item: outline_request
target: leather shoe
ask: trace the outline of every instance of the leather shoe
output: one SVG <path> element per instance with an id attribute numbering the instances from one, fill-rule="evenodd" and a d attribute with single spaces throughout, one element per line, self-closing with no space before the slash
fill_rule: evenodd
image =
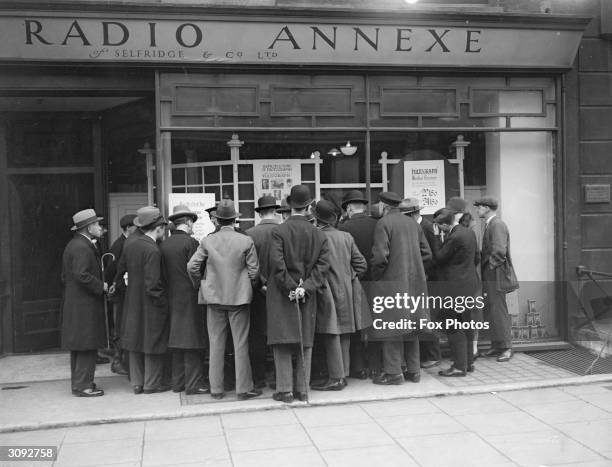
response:
<path id="1" fill-rule="evenodd" d="M 347 378 L 342 378 L 341 380 L 344 387 L 348 386 L 348 383 Z"/>
<path id="2" fill-rule="evenodd" d="M 183 385 L 184 386 L 173 387 L 172 390 L 175 393 L 179 393 L 185 391 L 185 386 Z"/>
<path id="3" fill-rule="evenodd" d="M 313 390 L 322 391 L 339 391 L 345 388 L 341 378 L 337 379 L 330 379 L 323 384 L 317 385 L 313 385 L 312 388 Z"/>
<path id="4" fill-rule="evenodd" d="M 262 391 L 258 389 L 253 389 L 249 391 L 244 393 L 238 393 L 237 396 L 238 400 L 247 400 L 256 397 L 260 396 L 262 393 Z"/>
<path id="5" fill-rule="evenodd" d="M 294 397 L 292 392 L 277 392 L 272 395 L 273 400 L 282 402 L 286 403 L 290 403 L 294 401 Z"/>
<path id="6" fill-rule="evenodd" d="M 166 392 L 170 390 L 171 388 L 171 386 L 159 386 L 159 387 L 151 389 L 144 389 L 143 392 L 145 394 L 149 394 Z"/>
<path id="7" fill-rule="evenodd" d="M 513 354 L 512 350 L 510 349 L 506 349 L 498 356 L 497 361 L 498 362 L 507 362 L 512 358 Z"/>
<path id="8" fill-rule="evenodd" d="M 138 386 L 134 386 L 133 389 L 134 394 L 138 395 L 143 393 L 143 386 L 137 385 Z"/>
<path id="9" fill-rule="evenodd" d="M 439 364 L 439 360 L 427 360 L 429 361 L 425 361 L 421 362 L 420 367 L 420 368 L 425 369 L 433 367 Z"/>
<path id="10" fill-rule="evenodd" d="M 306 392 L 296 392 L 295 395 L 295 399 L 299 400 L 300 401 L 305 402 L 308 400 L 308 396 Z"/>
<path id="11" fill-rule="evenodd" d="M 362 370 L 351 372 L 349 375 L 349 377 L 356 379 L 364 380 L 368 378 L 368 374 L 367 370 L 363 369 Z"/>
<path id="12" fill-rule="evenodd" d="M 128 375 L 128 371 L 127 371 L 119 360 L 117 360 L 112 362 L 111 367 L 111 372 L 120 375 L 124 376 Z"/>
<path id="13" fill-rule="evenodd" d="M 502 352 L 502 350 L 498 349 L 491 349 L 484 353 L 484 357 L 498 357 Z"/>
<path id="14" fill-rule="evenodd" d="M 213 399 L 218 400 L 222 399 L 225 397 L 225 393 L 224 392 L 218 393 L 213 393 L 211 392 L 210 394 Z"/>
<path id="15" fill-rule="evenodd" d="M 72 393 L 74 396 L 81 397 L 94 397 L 103 396 L 105 392 L 101 389 L 97 388 L 85 388 L 87 389 L 79 390 L 73 390 Z"/>
<path id="16" fill-rule="evenodd" d="M 416 383 L 420 382 L 421 377 L 420 372 L 413 373 L 405 371 L 403 374 L 405 380 L 408 381 Z"/>
<path id="17" fill-rule="evenodd" d="M 199 387 L 199 388 L 187 390 L 185 395 L 201 395 L 210 394 L 210 388 L 206 387 Z"/>
<path id="18" fill-rule="evenodd" d="M 387 374 L 385 373 L 375 378 L 373 381 L 374 384 L 383 385 L 400 385 L 404 383 L 404 378 L 402 374 L 394 375 Z"/>
<path id="19" fill-rule="evenodd" d="M 466 372 L 458 369 L 453 366 L 452 366 L 448 368 L 449 369 L 439 371 L 438 373 L 440 376 L 449 377 L 464 377 L 466 376 Z"/>
<path id="20" fill-rule="evenodd" d="M 106 357 L 99 355 L 97 355 L 96 362 L 96 364 L 103 364 L 110 363 L 110 359 Z"/>
<path id="21" fill-rule="evenodd" d="M 475 367 L 474 364 L 470 364 L 472 365 L 468 365 L 467 370 L 467 372 L 471 372 L 470 373 L 475 371 Z"/>

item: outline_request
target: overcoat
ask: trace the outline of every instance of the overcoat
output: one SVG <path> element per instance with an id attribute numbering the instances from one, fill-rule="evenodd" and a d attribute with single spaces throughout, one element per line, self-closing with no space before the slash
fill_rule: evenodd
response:
<path id="1" fill-rule="evenodd" d="M 309 222 L 305 216 L 290 216 L 286 221 L 273 230 L 269 259 L 270 271 L 266 298 L 267 310 L 267 329 L 268 345 L 300 343 L 296 303 L 289 300 L 289 293 L 297 287 L 301 278 L 306 292 L 305 303 L 300 303 L 301 319 L 305 347 L 313 347 L 317 303 L 316 294 L 324 285 L 329 267 L 329 256 L 326 236 Z"/>
<path id="2" fill-rule="evenodd" d="M 431 221 L 424 217 L 421 218 L 420 226 L 427 242 L 430 247 L 431 248 L 434 241 L 436 237 L 434 233 L 433 224 Z M 437 277 L 437 265 L 435 257 L 434 258 L 433 254 L 429 261 L 424 262 L 425 271 L 427 280 L 429 282 L 438 280 Z"/>
<path id="3" fill-rule="evenodd" d="M 329 270 L 327 276 L 326 285 L 317 296 L 318 301 L 317 306 L 316 332 L 328 334 L 343 334 L 352 333 L 370 326 L 372 321 L 370 310 L 358 277 L 363 276 L 367 270 L 367 264 L 365 259 L 358 249 L 352 236 L 347 232 L 340 231 L 330 226 L 325 226 L 320 230 L 326 235 L 329 254 Z"/>
<path id="4" fill-rule="evenodd" d="M 403 215 L 398 208 L 390 208 L 389 212 L 377 222 L 374 237 L 374 243 L 371 262 L 371 272 L 372 280 L 376 282 L 376 296 L 381 297 L 397 296 L 398 293 L 418 300 L 423 297 L 416 305 L 409 303 L 407 307 L 404 302 L 388 308 L 383 313 L 373 315 L 374 320 L 379 318 L 386 322 L 399 322 L 403 319 L 409 320 L 418 325 L 420 319 L 429 319 L 429 312 L 424 303 L 428 291 L 423 263 L 431 260 L 431 250 L 418 223 L 413 218 Z M 370 336 L 374 338 L 400 337 L 411 333 L 409 329 L 378 329 L 375 321 Z"/>
<path id="5" fill-rule="evenodd" d="M 367 281 L 371 280 L 370 275 L 370 266 L 371 256 L 374 239 L 374 232 L 377 224 L 377 220 L 363 213 L 359 213 L 354 215 L 338 226 L 339 230 L 348 232 L 352 235 L 359 250 L 366 260 L 368 269 L 362 278 L 363 281 Z"/>
<path id="6" fill-rule="evenodd" d="M 482 248 L 482 252 L 481 256 L 483 273 L 486 268 L 490 269 L 494 269 L 505 262 L 509 253 L 509 247 L 510 243 L 508 226 L 498 216 L 494 216 L 486 227 L 483 235 Z"/>
<path id="7" fill-rule="evenodd" d="M 263 219 L 259 224 L 247 230 L 246 234 L 251 237 L 255 245 L 259 262 L 259 278 L 253 296 L 251 304 L 251 327 L 255 329 L 260 333 L 265 334 L 267 326 L 266 311 L 266 295 L 261 291 L 261 287 L 267 286 L 269 271 L 269 252 L 272 239 L 272 232 L 280 223 L 273 219 Z"/>
<path id="8" fill-rule="evenodd" d="M 121 330 L 121 336 L 122 348 L 129 351 L 151 354 L 161 354 L 167 352 L 169 324 L 168 303 L 163 276 L 162 257 L 159 247 L 153 239 L 146 235 L 142 235 L 125 245 L 123 255 L 128 275 L 128 283 L 124 303 L 124 325 Z"/>
<path id="9" fill-rule="evenodd" d="M 446 236 L 443 244 L 438 236 L 433 237 L 432 251 L 438 265 L 438 277 L 444 296 L 456 297 L 465 296 L 475 296 L 479 289 L 479 281 L 476 270 L 480 259 L 475 232 L 459 224 L 454 226 Z"/>
<path id="10" fill-rule="evenodd" d="M 98 349 L 106 347 L 106 335 L 104 309 L 104 285 L 99 254 L 97 249 L 88 238 L 77 232 L 64 249 L 62 264 L 62 281 L 64 285 L 64 294 L 62 310 L 62 345 L 65 349 L 77 351 Z"/>
<path id="11" fill-rule="evenodd" d="M 187 272 L 187 263 L 198 247 L 198 242 L 184 231 L 177 229 L 160 246 L 163 260 L 164 276 L 166 280 L 170 319 L 170 325 L 168 346 L 172 348 L 187 349 L 198 349 L 205 348 L 206 342 L 204 338 L 205 326 L 204 316 L 205 312 L 204 307 L 198 304 L 198 294 Z"/>

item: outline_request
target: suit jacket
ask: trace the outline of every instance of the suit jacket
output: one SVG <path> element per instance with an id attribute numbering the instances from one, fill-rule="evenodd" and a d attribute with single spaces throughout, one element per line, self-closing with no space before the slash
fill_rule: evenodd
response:
<path id="1" fill-rule="evenodd" d="M 362 278 L 363 281 L 367 281 L 371 280 L 370 273 L 371 266 L 370 264 L 374 239 L 374 232 L 377 224 L 377 220 L 363 213 L 359 213 L 354 215 L 343 223 L 339 225 L 338 229 L 350 233 L 353 237 L 357 247 L 366 260 L 368 269 Z"/>
<path id="2" fill-rule="evenodd" d="M 431 259 L 431 250 L 418 223 L 412 218 L 404 215 L 396 208 L 391 208 L 387 214 L 377 222 L 374 238 L 371 263 L 371 270 L 372 279 L 377 282 L 375 295 L 386 297 L 405 293 L 413 297 L 426 296 L 428 291 L 423 263 Z M 397 321 L 401 319 L 416 320 L 429 318 L 429 312 L 422 303 L 416 307 L 408 309 L 404 307 L 389 309 L 373 317 L 389 321 Z M 399 336 L 408 334 L 412 332 L 406 329 L 388 330 L 382 330 L 372 329 L 373 338 Z"/>
<path id="3" fill-rule="evenodd" d="M 422 217 L 420 225 L 428 245 L 429 245 L 431 249 L 436 236 L 434 235 L 433 224 L 431 221 L 424 217 Z M 424 264 L 426 275 L 428 281 L 437 281 L 437 265 L 435 257 L 433 255 L 429 261 L 424 262 Z"/>
<path id="4" fill-rule="evenodd" d="M 104 284 L 98 250 L 85 236 L 76 233 L 64 250 L 62 262 L 62 281 L 64 285 L 64 295 L 62 307 L 62 347 L 71 350 L 91 350 L 106 347 L 106 335 L 104 309 Z"/>
<path id="5" fill-rule="evenodd" d="M 482 250 L 482 255 L 481 253 L 483 278 L 486 270 L 493 270 L 505 262 L 510 253 L 510 241 L 509 232 L 506 224 L 498 216 L 494 216 L 486 227 L 483 235 Z"/>
<path id="6" fill-rule="evenodd" d="M 454 297 L 465 296 L 475 296 L 479 288 L 479 282 L 476 270 L 480 257 L 477 246 L 477 240 L 473 231 L 461 225 L 456 225 L 445 237 L 444 243 L 441 242 L 440 237 L 435 236 L 433 240 L 433 253 L 439 268 L 438 280 L 441 281 L 441 294 Z"/>
<path id="7" fill-rule="evenodd" d="M 288 294 L 297 287 L 301 278 L 306 292 L 306 302 L 300 304 L 302 329 L 305 347 L 312 347 L 314 336 L 317 304 L 316 293 L 324 286 L 329 266 L 329 255 L 326 237 L 303 216 L 291 216 L 285 222 L 274 229 L 272 233 L 272 242 L 270 250 L 270 270 L 266 300 L 267 308 L 267 335 L 269 344 L 294 344 L 300 342 L 296 304 L 289 300 Z"/>
<path id="8" fill-rule="evenodd" d="M 327 286 L 320 290 L 318 296 L 316 326 L 316 331 L 320 333 L 333 334 L 347 334 L 371 326 L 371 313 L 359 281 L 358 276 L 362 276 L 367 271 L 367 264 L 365 259 L 358 249 L 352 236 L 347 232 L 340 231 L 330 226 L 321 229 L 327 239 L 329 254 L 329 268 L 326 281 Z"/>
<path id="9" fill-rule="evenodd" d="M 201 281 L 201 293 L 207 304 L 212 304 L 236 306 L 250 303 L 253 295 L 252 286 L 257 281 L 259 269 L 259 262 L 253 241 L 249 236 L 237 232 L 230 226 L 222 226 L 219 231 L 202 239 L 200 245 L 189 261 L 187 267 L 189 274 L 194 282 Z M 202 281 L 201 265 L 206 260 L 206 278 Z"/>
<path id="10" fill-rule="evenodd" d="M 154 240 L 146 235 L 142 235 L 135 238 L 125 246 L 123 255 L 128 275 L 128 283 L 124 303 L 123 316 L 123 325 L 121 329 L 121 336 L 122 348 L 130 351 L 151 354 L 161 354 L 167 351 L 169 327 L 169 318 L 166 286 L 163 275 L 162 255 L 158 246 Z"/>
<path id="11" fill-rule="evenodd" d="M 193 285 L 187 271 L 187 263 L 198 247 L 198 242 L 182 230 L 175 230 L 169 238 L 163 242 L 160 248 L 163 259 L 164 273 L 167 283 L 167 290 L 169 303 L 170 325 L 168 346 L 172 348 L 197 349 L 205 347 L 204 332 L 205 328 L 204 319 L 204 308 L 198 304 L 197 290 Z"/>

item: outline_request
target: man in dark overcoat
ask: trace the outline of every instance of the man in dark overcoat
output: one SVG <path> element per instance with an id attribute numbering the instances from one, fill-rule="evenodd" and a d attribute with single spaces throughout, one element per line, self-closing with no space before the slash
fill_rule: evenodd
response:
<path id="1" fill-rule="evenodd" d="M 282 224 L 273 230 L 270 252 L 270 271 L 267 290 L 267 328 L 268 344 L 273 345 L 276 373 L 276 393 L 272 396 L 275 400 L 292 403 L 294 396 L 294 388 L 299 400 L 305 400 L 307 387 L 309 383 L 317 304 L 316 293 L 324 286 L 329 263 L 326 237 L 306 219 L 312 200 L 309 188 L 303 185 L 294 185 L 291 190 L 289 201 L 292 211 L 291 216 Z M 295 301 L 290 299 L 290 295 L 299 300 L 300 316 L 297 310 Z M 293 369 L 292 360 L 293 355 L 297 355 L 297 367 Z M 304 358 L 302 359 L 300 348 L 302 343 L 304 347 Z M 300 342 L 299 322 L 304 340 Z M 294 369 L 296 378 L 296 387 L 293 386 Z"/>
<path id="2" fill-rule="evenodd" d="M 202 394 L 208 394 L 211 390 L 204 384 L 203 363 L 203 351 L 206 347 L 205 332 L 204 308 L 198 304 L 197 290 L 193 285 L 187 271 L 187 265 L 189 260 L 196 251 L 199 244 L 192 236 L 194 223 L 198 218 L 197 214 L 191 211 L 186 205 L 176 205 L 169 219 L 175 224 L 175 229 L 170 237 L 163 242 L 160 247 L 162 253 L 165 277 L 167 285 L 170 319 L 170 325 L 168 345 L 172 350 L 172 386 L 174 392 L 185 391 L 187 395 Z"/>
<path id="3" fill-rule="evenodd" d="M 438 364 L 441 359 L 440 341 L 437 333 L 421 330 L 419 338 L 419 348 L 420 352 L 421 368 L 429 368 Z M 426 240 L 431 249 L 435 238 L 433 223 L 428 219 L 422 216 L 420 203 L 418 199 L 410 197 L 403 200 L 400 204 L 399 208 L 402 213 L 412 218 L 420 225 Z M 437 265 L 434 257 L 424 264 L 429 295 L 435 295 L 441 292 L 437 288 Z M 436 311 L 430 310 L 433 315 Z"/>
<path id="4" fill-rule="evenodd" d="M 339 225 L 337 229 L 350 233 L 353 237 L 357 247 L 366 260 L 368 268 L 361 280 L 365 293 L 369 294 L 368 290 L 370 278 L 370 262 L 377 219 L 367 215 L 366 208 L 368 201 L 359 190 L 351 190 L 343 197 L 342 208 L 346 211 L 348 219 Z M 361 332 L 356 332 L 351 336 L 350 355 L 350 376 L 360 379 L 367 379 L 368 371 L 373 378 L 380 374 L 382 365 L 382 348 L 379 341 L 371 341 L 364 343 Z M 367 356 L 367 367 L 366 364 L 366 354 Z"/>
<path id="5" fill-rule="evenodd" d="M 512 346 L 511 317 L 508 311 L 506 300 L 506 293 L 498 290 L 496 270 L 510 259 L 510 239 L 508 227 L 497 214 L 498 200 L 490 196 L 486 196 L 473 203 L 477 206 L 479 217 L 485 220 L 485 229 L 482 241 L 481 265 L 483 292 L 486 297 L 486 316 L 490 322 L 491 344 L 491 349 L 484 355 L 490 357 L 497 357 L 497 362 L 505 362 L 510 360 L 513 355 Z"/>
<path id="6" fill-rule="evenodd" d="M 455 305 L 453 309 L 446 307 L 441 310 L 441 319 L 445 322 L 449 319 L 459 323 L 473 324 L 472 310 L 476 310 L 476 303 L 473 299 L 469 304 L 465 297 L 475 298 L 480 287 L 476 267 L 480 260 L 475 233 L 470 229 L 459 224 L 459 219 L 463 216 L 462 212 L 456 212 L 444 207 L 434 219 L 439 228 L 446 233 L 443 244 L 439 236 L 435 236 L 432 245 L 432 251 L 438 265 L 439 283 L 444 287 L 444 297 L 452 297 Z M 472 326 L 465 328 L 453 325 L 444 327 L 451 350 L 453 363 L 449 369 L 439 371 L 440 376 L 450 377 L 465 376 L 468 371 L 474 371 L 472 342 L 474 338 L 474 330 Z"/>
<path id="7" fill-rule="evenodd" d="M 114 327 L 113 338 L 114 354 L 111 366 L 111 372 L 123 375 L 127 375 L 127 352 L 123 351 L 120 346 L 120 331 L 122 318 L 123 302 L 125 291 L 125 285 L 124 281 L 120 281 L 113 290 L 112 299 L 113 318 Z M 128 214 L 121 217 L 120 222 L 121 234 L 112 244 L 109 251 L 113 256 L 111 262 L 106 266 L 105 273 L 105 281 L 110 284 L 114 283 L 117 272 L 117 266 L 121 258 L 126 240 L 137 228 L 133 224 L 136 214 Z"/>
<path id="8" fill-rule="evenodd" d="M 257 225 L 247 230 L 246 234 L 252 238 L 259 258 L 259 280 L 255 287 L 251 308 L 251 318 L 249 336 L 249 352 L 255 389 L 265 387 L 265 367 L 267 347 L 266 336 L 266 294 L 269 271 L 268 261 L 273 229 L 279 225 L 279 218 L 275 211 L 280 207 L 272 196 L 264 196 L 259 198 L 255 209 L 261 220 Z"/>
<path id="9" fill-rule="evenodd" d="M 157 241 L 163 238 L 167 222 L 156 207 L 148 206 L 138 210 L 134 224 L 142 230 L 143 234 L 130 243 L 123 253 L 128 275 L 128 280 L 124 308 L 125 315 L 121 338 L 123 348 L 129 351 L 130 380 L 136 394 L 163 392 L 170 389 L 170 385 L 163 384 L 164 362 L 168 344 L 169 320 L 167 293 L 163 277 L 162 256 Z"/>
<path id="10" fill-rule="evenodd" d="M 99 251 L 93 243 L 102 236 L 103 230 L 99 223 L 102 218 L 97 216 L 93 208 L 77 212 L 73 217 L 74 226 L 70 229 L 76 233 L 64 250 L 62 262 L 62 281 L 64 285 L 64 297 L 62 307 L 62 346 L 70 351 L 71 361 L 71 385 L 73 395 L 83 397 L 103 396 L 104 391 L 95 385 L 94 378 L 98 348 L 106 347 L 106 331 L 104 301 L 104 294 L 108 289 L 107 283 L 103 280 Z"/>
<path id="11" fill-rule="evenodd" d="M 349 374 L 350 362 L 350 338 L 354 333 L 370 326 L 372 322 L 370 309 L 358 278 L 367 271 L 367 263 L 355 244 L 353 237 L 347 232 L 340 231 L 333 227 L 337 219 L 335 205 L 327 200 L 320 200 L 315 207 L 315 215 L 319 229 L 323 232 L 327 240 L 329 256 L 329 267 L 325 286 L 317 295 L 317 307 L 316 332 L 320 334 L 324 342 L 329 379 L 321 384 L 313 385 L 312 389 L 324 391 L 341 390 L 347 385 L 346 378 Z"/>
<path id="12" fill-rule="evenodd" d="M 371 277 L 379 286 L 377 293 L 384 297 L 395 296 L 399 294 L 415 298 L 427 296 L 426 278 L 423 263 L 431 259 L 431 251 L 418 224 L 413 219 L 403 215 L 398 207 L 402 199 L 397 194 L 390 192 L 382 192 L 378 198 L 384 206 L 384 215 L 377 223 L 374 236 L 371 264 Z M 380 319 L 385 322 L 399 323 L 400 329 L 378 329 L 375 321 L 372 332 L 372 338 L 382 338 L 384 373 L 374 380 L 374 384 L 402 384 L 405 378 L 413 382 L 420 382 L 419 343 L 415 330 L 402 328 L 402 323 L 420 323 L 420 319 L 428 319 L 429 315 L 421 300 L 420 305 L 401 302 L 382 314 Z M 402 372 L 402 363 L 405 359 L 406 370 Z"/>

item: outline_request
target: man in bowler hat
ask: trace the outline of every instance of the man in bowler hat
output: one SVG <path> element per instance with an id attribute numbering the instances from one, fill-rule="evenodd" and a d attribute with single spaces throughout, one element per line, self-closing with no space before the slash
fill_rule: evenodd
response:
<path id="1" fill-rule="evenodd" d="M 276 374 L 276 392 L 273 396 L 274 400 L 290 403 L 296 395 L 299 400 L 305 400 L 310 377 L 312 349 L 314 337 L 317 301 L 316 294 L 324 286 L 329 264 L 327 241 L 323 233 L 310 223 L 306 218 L 313 200 L 308 187 L 304 185 L 296 185 L 291 188 L 289 202 L 291 209 L 291 216 L 282 224 L 273 230 L 269 259 L 270 269 L 267 290 L 267 328 L 268 344 L 273 346 Z M 293 367 L 292 358 L 295 354 L 297 366 Z M 303 358 L 299 346 L 303 345 Z M 296 378 L 296 385 L 294 388 L 294 371 Z M 296 307 L 300 306 L 300 315 Z M 301 301 L 298 306 L 296 300 Z"/>
<path id="2" fill-rule="evenodd" d="M 233 336 L 236 373 L 236 392 L 239 400 L 246 400 L 261 395 L 261 390 L 253 388 L 252 373 L 249 357 L 248 337 L 250 324 L 249 306 L 253 293 L 252 288 L 258 278 L 259 265 L 256 250 L 252 239 L 248 236 L 235 231 L 235 223 L 238 216 L 231 199 L 222 199 L 217 207 L 216 215 L 220 228 L 218 232 L 204 237 L 195 253 L 189 261 L 187 268 L 193 283 L 200 283 L 202 295 L 207 304 L 207 323 L 210 346 L 209 359 L 209 376 L 211 396 L 216 399 L 224 398 L 224 357 L 228 322 Z M 202 281 L 201 266 L 206 261 L 206 278 Z"/>
<path id="3" fill-rule="evenodd" d="M 102 218 L 97 216 L 93 209 L 86 209 L 76 213 L 73 217 L 73 225 L 72 230 L 75 234 L 64 250 L 62 261 L 62 281 L 64 285 L 64 299 L 62 309 L 62 346 L 70 350 L 71 362 L 71 379 L 72 395 L 82 397 L 104 396 L 104 391 L 96 386 L 94 381 L 97 353 L 97 349 L 106 347 L 106 331 L 104 301 L 108 286 L 103 278 L 99 252 L 94 243 L 102 236 L 103 230 L 99 223 Z"/>
<path id="4" fill-rule="evenodd" d="M 124 303 L 125 315 L 121 336 L 122 347 L 129 351 L 130 380 L 135 394 L 148 394 L 167 391 L 171 387 L 163 382 L 164 370 L 168 341 L 168 304 L 166 286 L 163 279 L 162 256 L 157 242 L 163 238 L 167 222 L 156 207 L 149 206 L 138 209 L 134 224 L 142 230 L 143 234 L 135 239 L 124 251 L 125 264 L 128 276 L 126 295 Z"/>
<path id="5" fill-rule="evenodd" d="M 258 199 L 255 209 L 261 219 L 259 223 L 247 230 L 246 234 L 253 239 L 259 260 L 259 277 L 254 291 L 253 300 L 251 304 L 251 319 L 249 335 L 249 351 L 255 387 L 260 388 L 265 387 L 265 367 L 267 346 L 266 337 L 266 293 L 269 274 L 269 253 L 272 236 L 272 232 L 280 223 L 276 210 L 280 207 L 272 196 L 264 196 Z"/>
<path id="6" fill-rule="evenodd" d="M 211 390 L 204 384 L 203 363 L 203 352 L 206 346 L 205 334 L 204 310 L 198 303 L 197 291 L 194 287 L 187 271 L 187 263 L 197 249 L 199 242 L 192 237 L 194 223 L 198 220 L 197 214 L 191 211 L 188 206 L 178 205 L 173 208 L 173 214 L 167 218 L 175 225 L 175 229 L 170 237 L 163 242 L 160 247 L 163 259 L 163 264 L 168 293 L 170 324 L 168 347 L 172 349 L 172 385 L 174 393 L 185 391 L 187 395 L 202 394 L 208 394 Z"/>
<path id="7" fill-rule="evenodd" d="M 511 317 L 508 311 L 506 300 L 506 293 L 497 290 L 496 269 L 510 259 L 510 239 L 508 227 L 497 214 L 498 204 L 497 199 L 491 196 L 486 196 L 474 202 L 478 210 L 478 216 L 486 222 L 482 240 L 481 265 L 483 292 L 486 297 L 486 316 L 490 321 L 491 349 L 484 355 L 488 357 L 497 357 L 497 362 L 508 362 L 513 356 L 512 346 Z"/>

